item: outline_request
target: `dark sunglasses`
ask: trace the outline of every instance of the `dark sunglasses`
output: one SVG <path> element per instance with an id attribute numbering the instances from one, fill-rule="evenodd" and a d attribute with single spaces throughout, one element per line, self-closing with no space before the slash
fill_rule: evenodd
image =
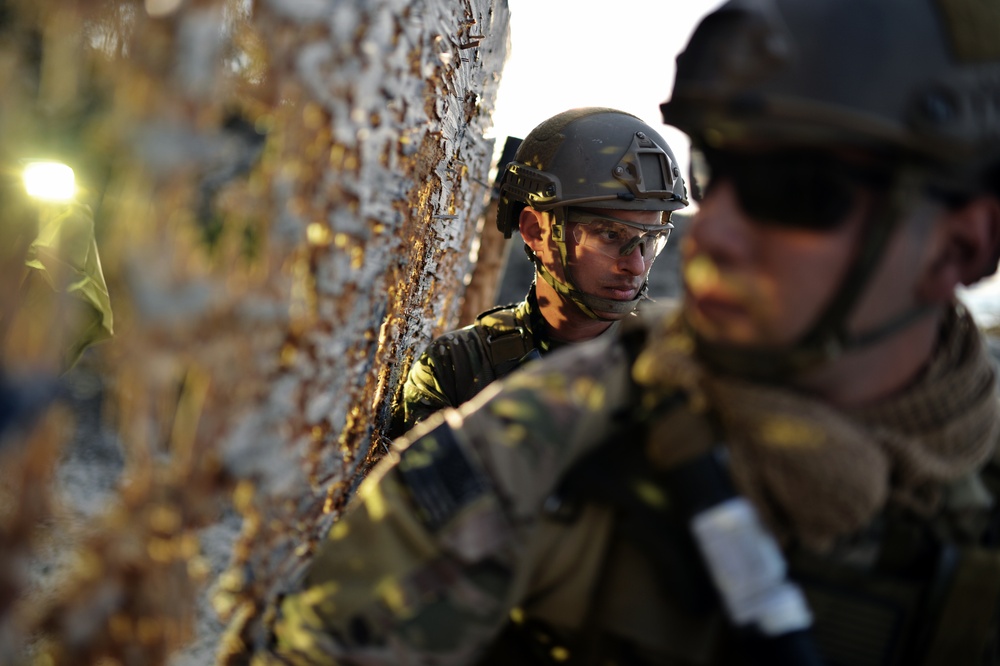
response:
<path id="1" fill-rule="evenodd" d="M 833 230 L 846 219 L 863 188 L 887 188 L 891 183 L 891 173 L 887 170 L 853 164 L 820 153 L 797 151 L 758 153 L 735 152 L 693 145 L 691 151 L 689 182 L 693 198 L 700 203 L 716 183 L 725 180 L 731 183 L 744 212 L 759 223 L 783 227 L 821 231 Z"/>

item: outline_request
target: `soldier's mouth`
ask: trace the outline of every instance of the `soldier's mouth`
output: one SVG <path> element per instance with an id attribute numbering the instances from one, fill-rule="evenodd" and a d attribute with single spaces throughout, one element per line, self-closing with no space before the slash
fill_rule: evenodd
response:
<path id="1" fill-rule="evenodd" d="M 622 300 L 626 301 L 634 299 L 639 287 L 639 285 L 625 284 L 608 285 L 603 288 L 604 293 L 610 298 L 616 300 Z"/>

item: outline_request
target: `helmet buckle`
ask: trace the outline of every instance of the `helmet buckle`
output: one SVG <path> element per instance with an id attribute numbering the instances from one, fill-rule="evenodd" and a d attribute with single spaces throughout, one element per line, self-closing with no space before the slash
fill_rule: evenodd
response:
<path id="1" fill-rule="evenodd" d="M 559 242 L 565 242 L 566 238 L 565 228 L 565 224 L 561 222 L 557 222 L 551 226 L 551 236 L 554 241 Z"/>

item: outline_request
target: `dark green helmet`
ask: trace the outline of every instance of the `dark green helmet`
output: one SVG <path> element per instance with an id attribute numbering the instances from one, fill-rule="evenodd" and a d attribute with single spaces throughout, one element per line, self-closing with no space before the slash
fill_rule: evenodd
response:
<path id="1" fill-rule="evenodd" d="M 664 121 L 709 144 L 742 139 L 780 143 L 853 146 L 931 165 L 942 187 L 989 187 L 986 174 L 1000 161 L 1000 10 L 994 2 L 970 0 L 732 0 L 704 19 L 677 60 L 677 72 L 671 99 L 662 105 Z"/>
<path id="2" fill-rule="evenodd" d="M 682 208 L 688 204 L 684 181 L 671 149 L 657 132 L 633 115 L 609 108 L 592 107 L 569 110 L 552 117 L 532 130 L 521 144 L 513 161 L 504 166 L 500 179 L 497 227 L 508 239 L 517 227 L 519 214 L 526 204 L 541 211 L 569 205 L 626 210 L 649 210 L 672 211 Z"/>

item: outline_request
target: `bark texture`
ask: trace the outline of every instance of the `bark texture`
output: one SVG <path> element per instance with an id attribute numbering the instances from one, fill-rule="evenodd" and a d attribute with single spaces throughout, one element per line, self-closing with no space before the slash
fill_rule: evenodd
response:
<path id="1" fill-rule="evenodd" d="M 58 663 L 202 663 L 239 661 L 245 642 L 256 640 L 260 612 L 304 562 L 344 505 L 367 461 L 378 456 L 391 401 L 414 354 L 434 336 L 457 324 L 488 193 L 493 142 L 486 138 L 509 38 L 506 0 L 214 0 L 125 2 L 9 0 L 1 7 L 0 79 L 9 93 L 0 120 L 5 167 L 56 134 L 69 137 L 66 161 L 76 158 L 113 307 L 115 334 L 66 373 L 54 344 L 40 344 L 38 334 L 61 309 L 69 285 L 54 284 L 48 304 L 8 296 L 0 300 L 4 339 L 2 367 L 12 394 L 33 398 L 20 429 L 0 428 L 0 572 L 0 663 L 47 657 Z M 59 482 L 74 451 L 94 444 L 77 433 L 100 405 L 99 437 L 119 470 L 95 507 L 86 507 Z M 18 284 L 39 211 L 11 185 L 0 265 L 9 284 Z M 26 561 L 37 574 L 27 583 L 13 574 Z M 219 647 L 224 625 L 231 638 Z"/>

